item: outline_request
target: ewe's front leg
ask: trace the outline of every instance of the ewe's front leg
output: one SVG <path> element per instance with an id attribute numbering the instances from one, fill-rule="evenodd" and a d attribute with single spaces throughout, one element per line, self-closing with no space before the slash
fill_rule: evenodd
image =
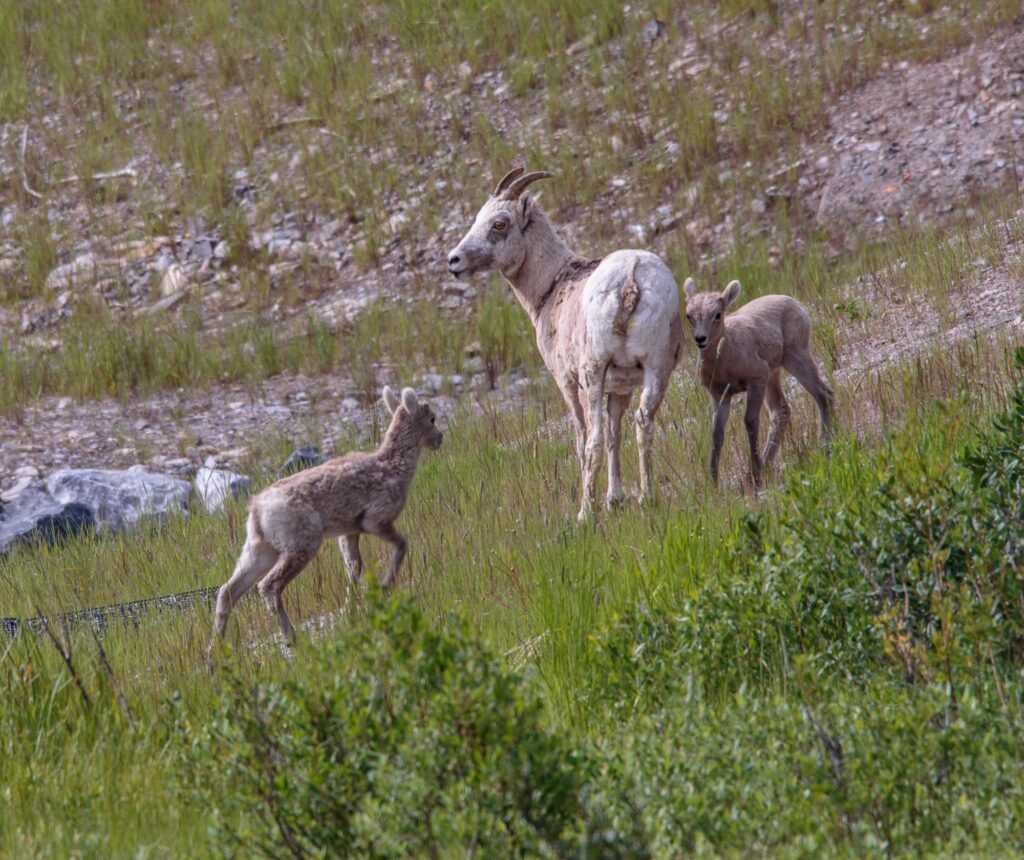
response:
<path id="1" fill-rule="evenodd" d="M 603 419 L 604 409 L 604 387 L 605 365 L 590 367 L 586 373 L 587 383 L 585 390 L 586 404 L 588 421 L 587 434 L 584 456 L 582 502 L 578 517 L 579 522 L 585 522 L 589 517 L 594 505 L 596 480 L 604 445 Z"/>
<path id="2" fill-rule="evenodd" d="M 581 469 L 583 470 L 586 439 L 586 417 L 580 399 L 580 388 L 567 382 L 560 382 L 559 387 L 568 408 L 574 431 L 577 458 Z"/>

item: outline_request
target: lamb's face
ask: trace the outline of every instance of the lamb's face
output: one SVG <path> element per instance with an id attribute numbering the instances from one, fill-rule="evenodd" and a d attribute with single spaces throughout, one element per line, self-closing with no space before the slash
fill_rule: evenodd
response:
<path id="1" fill-rule="evenodd" d="M 698 293 L 692 278 L 688 278 L 684 285 L 684 291 L 687 297 L 686 316 L 698 348 L 702 350 L 720 337 L 724 328 L 725 309 L 739 295 L 740 285 L 738 281 L 732 281 L 722 293 L 712 292 Z"/>
<path id="2" fill-rule="evenodd" d="M 385 405 L 392 417 L 392 427 L 401 422 L 405 427 L 411 422 L 421 443 L 432 450 L 440 449 L 443 439 L 443 433 L 436 425 L 436 416 L 428 403 L 420 403 L 414 389 L 410 388 L 403 389 L 399 398 L 389 386 L 384 386 L 382 397 Z"/>
<path id="3" fill-rule="evenodd" d="M 436 425 L 436 417 L 429 404 L 423 404 L 415 411 L 414 418 L 421 433 L 425 446 L 431 450 L 436 450 L 441 447 L 443 440 L 443 433 Z"/>
<path id="4" fill-rule="evenodd" d="M 528 221 L 528 212 L 531 201 L 528 195 L 518 200 L 492 196 L 480 210 L 471 228 L 448 257 L 448 270 L 458 278 L 489 270 L 495 269 L 507 276 L 511 276 L 519 270 L 526 258 L 526 241 L 523 233 Z"/>

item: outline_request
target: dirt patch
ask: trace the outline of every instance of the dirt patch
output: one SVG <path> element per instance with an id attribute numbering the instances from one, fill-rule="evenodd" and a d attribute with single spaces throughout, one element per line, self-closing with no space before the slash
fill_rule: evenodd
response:
<path id="1" fill-rule="evenodd" d="M 1012 34 L 977 43 L 945 61 L 922 66 L 904 64 L 840 100 L 828 113 L 830 127 L 823 141 L 809 147 L 801 183 L 804 200 L 822 224 L 871 229 L 889 222 L 940 218 L 995 189 L 1020 187 L 1024 164 L 1024 22 Z"/>

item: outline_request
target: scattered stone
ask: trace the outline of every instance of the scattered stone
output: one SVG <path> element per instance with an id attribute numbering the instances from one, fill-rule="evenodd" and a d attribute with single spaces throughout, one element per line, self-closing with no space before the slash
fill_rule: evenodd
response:
<path id="1" fill-rule="evenodd" d="M 318 465 L 326 461 L 326 457 L 314 446 L 302 446 L 294 451 L 287 459 L 279 471 L 279 475 L 284 476 Z"/>
<path id="2" fill-rule="evenodd" d="M 163 297 L 168 298 L 183 293 L 188 283 L 187 277 L 181 267 L 177 263 L 169 265 L 161 279 L 160 293 Z"/>
<path id="3" fill-rule="evenodd" d="M 94 278 L 96 274 L 99 262 L 94 254 L 87 253 L 79 256 L 69 263 L 56 267 L 47 276 L 45 285 L 48 290 L 54 290 L 72 287 L 76 284 Z"/>
<path id="4" fill-rule="evenodd" d="M 21 477 L 14 485 L 5 491 L 0 493 L 0 501 L 6 502 L 13 502 L 21 493 L 34 484 L 36 477 L 26 475 Z"/>
<path id="5" fill-rule="evenodd" d="M 252 483 L 251 478 L 227 470 L 217 469 L 206 466 L 198 470 L 194 478 L 194 486 L 207 511 L 211 513 L 215 513 L 223 509 L 228 498 L 238 499 L 248 494 Z"/>
<path id="6" fill-rule="evenodd" d="M 645 46 L 650 48 L 664 32 L 666 28 L 666 23 L 656 18 L 648 22 L 644 27 L 642 33 L 642 39 Z"/>
<path id="7" fill-rule="evenodd" d="M 428 373 L 423 375 L 422 379 L 423 387 L 428 394 L 436 394 L 441 390 L 445 383 L 445 377 L 440 374 L 434 373 Z"/>
<path id="8" fill-rule="evenodd" d="M 143 516 L 165 516 L 174 512 L 183 512 L 192 489 L 190 484 L 163 474 L 147 472 L 144 466 L 138 465 L 125 470 L 77 469 L 61 469 L 47 478 L 47 488 L 54 499 L 62 505 L 77 503 L 88 507 L 99 525 L 119 530 L 135 524 Z"/>

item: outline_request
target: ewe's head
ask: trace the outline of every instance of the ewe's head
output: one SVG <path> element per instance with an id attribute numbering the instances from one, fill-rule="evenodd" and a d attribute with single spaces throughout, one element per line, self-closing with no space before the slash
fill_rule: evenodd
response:
<path id="1" fill-rule="evenodd" d="M 684 284 L 684 291 L 687 298 L 686 315 L 698 348 L 702 350 L 721 335 L 724 324 L 725 309 L 739 296 L 741 289 L 740 283 L 736 280 L 731 281 L 722 293 L 712 292 L 698 293 L 693 278 L 688 278 Z"/>
<path id="2" fill-rule="evenodd" d="M 525 168 L 519 167 L 511 171 L 499 181 L 494 191 L 479 212 L 471 228 L 448 257 L 449 271 L 457 277 L 472 275 L 477 272 L 495 269 L 510 278 L 522 267 L 527 253 L 526 227 L 530 222 L 534 205 L 532 197 L 523 193 L 527 186 L 536 180 L 552 176 L 546 172 L 533 172 L 522 175 Z"/>
<path id="3" fill-rule="evenodd" d="M 392 429 L 400 424 L 409 423 L 420 443 L 433 450 L 440 448 L 443 440 L 443 433 L 436 425 L 436 416 L 428 403 L 419 404 L 415 391 L 411 388 L 402 389 L 401 400 L 388 385 L 383 388 L 383 400 L 392 416 Z"/>

